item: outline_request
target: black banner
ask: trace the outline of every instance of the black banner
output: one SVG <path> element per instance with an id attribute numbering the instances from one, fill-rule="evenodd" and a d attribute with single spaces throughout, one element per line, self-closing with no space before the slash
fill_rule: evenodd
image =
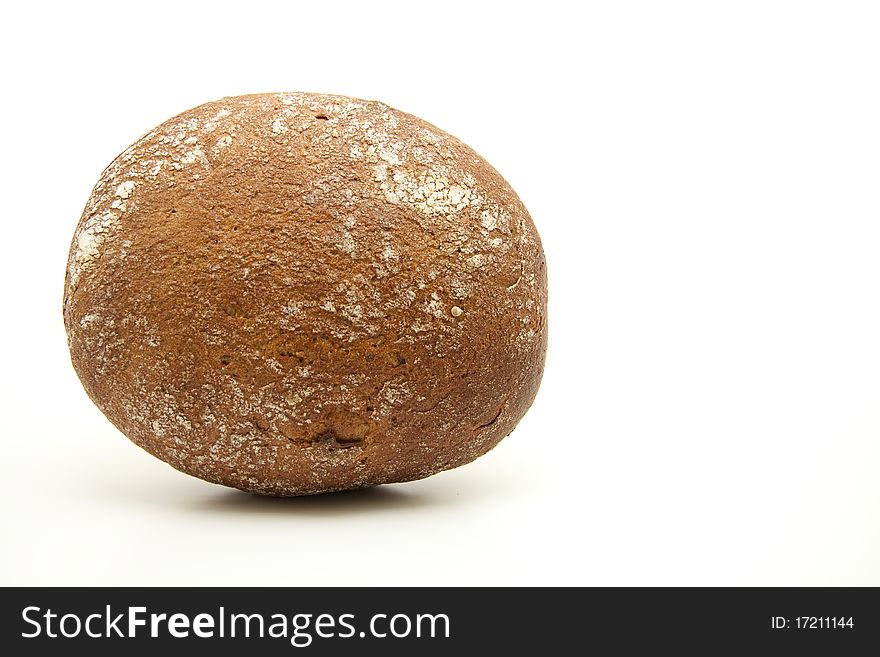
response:
<path id="1" fill-rule="evenodd" d="M 516 654 L 584 654 L 596 649 L 626 653 L 653 647 L 650 652 L 708 654 L 733 648 L 756 654 L 772 651 L 783 654 L 863 654 L 880 646 L 880 602 L 874 588 L 697 589 L 399 588 L 225 588 L 191 589 L 147 588 L 8 588 L 2 590 L 0 646 L 5 654 L 64 654 L 74 649 L 92 655 L 155 655 L 190 655 L 195 650 L 210 650 L 208 654 L 313 655 L 366 654 L 399 655 L 444 655 L 477 650 L 512 651 Z"/>

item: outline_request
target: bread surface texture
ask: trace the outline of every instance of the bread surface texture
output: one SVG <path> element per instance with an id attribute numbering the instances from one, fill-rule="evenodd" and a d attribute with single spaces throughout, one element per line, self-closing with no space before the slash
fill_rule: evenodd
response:
<path id="1" fill-rule="evenodd" d="M 506 181 L 470 147 L 426 122 L 378 102 L 324 94 L 278 93 L 224 98 L 179 114 L 143 136 L 108 166 L 91 194 L 73 238 L 66 275 L 63 312 L 72 362 L 89 396 L 114 425 L 139 446 L 183 472 L 209 481 L 259 493 L 284 496 L 320 493 L 417 479 L 473 461 L 511 432 L 532 403 L 540 383 L 546 348 L 546 268 L 540 240 L 528 212 Z"/>

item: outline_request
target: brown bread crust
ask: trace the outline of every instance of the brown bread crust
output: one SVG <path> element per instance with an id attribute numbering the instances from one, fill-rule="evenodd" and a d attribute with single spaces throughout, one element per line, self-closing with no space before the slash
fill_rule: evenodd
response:
<path id="1" fill-rule="evenodd" d="M 540 240 L 526 209 L 504 179 L 468 146 L 428 123 L 378 102 L 321 94 L 283 93 L 224 98 L 177 115 L 138 140 L 106 169 L 90 197 L 73 239 L 65 285 L 64 318 L 73 364 L 90 397 L 115 426 L 138 445 L 178 469 L 202 479 L 264 494 L 301 495 L 416 479 L 475 460 L 509 434 L 532 403 L 540 382 L 546 347 L 546 269 Z"/>

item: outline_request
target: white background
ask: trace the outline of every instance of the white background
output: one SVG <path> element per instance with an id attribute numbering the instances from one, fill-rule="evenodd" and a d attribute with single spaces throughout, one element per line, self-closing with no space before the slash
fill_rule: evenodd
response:
<path id="1" fill-rule="evenodd" d="M 2 10 L 2 276 L 2 408 L 0 584 L 203 584 L 306 585 L 381 584 L 773 585 L 880 584 L 880 18 L 876 4 L 839 2 L 503 3 L 264 3 L 6 3 Z M 281 500 L 254 497 L 186 477 L 138 449 L 114 429 L 87 399 L 69 362 L 61 316 L 62 285 L 69 242 L 85 201 L 104 166 L 138 136 L 177 112 L 225 95 L 294 90 L 331 92 L 378 99 L 428 120 L 469 143 L 504 174 L 530 210 L 544 240 L 550 275 L 550 345 L 543 389 L 519 428 L 493 452 L 468 466 L 415 483 L 316 498 Z"/>

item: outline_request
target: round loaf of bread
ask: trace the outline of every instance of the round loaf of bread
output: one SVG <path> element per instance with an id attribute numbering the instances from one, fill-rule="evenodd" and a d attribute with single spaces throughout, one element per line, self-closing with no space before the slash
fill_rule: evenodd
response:
<path id="1" fill-rule="evenodd" d="M 227 98 L 181 113 L 140 138 L 104 171 L 84 210 L 72 242 L 65 285 L 64 318 L 73 364 L 89 396 L 113 424 L 135 443 L 188 475 L 250 491 L 281 496 L 320 493 L 417 479 L 469 462 L 489 450 L 513 430 L 532 402 L 541 380 L 546 347 L 546 270 L 540 239 L 524 205 L 498 172 L 468 146 L 426 122 L 381 103 L 331 95 L 280 92 Z"/>

